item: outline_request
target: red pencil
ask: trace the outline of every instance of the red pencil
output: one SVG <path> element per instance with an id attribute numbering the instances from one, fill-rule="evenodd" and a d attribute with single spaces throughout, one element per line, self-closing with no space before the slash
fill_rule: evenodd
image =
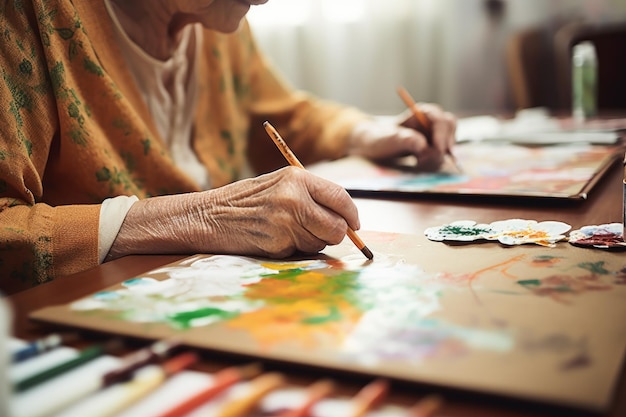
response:
<path id="1" fill-rule="evenodd" d="M 181 403 L 174 406 L 157 417 L 179 417 L 187 414 L 206 403 L 238 382 L 257 375 L 261 372 L 261 366 L 258 364 L 252 364 L 241 367 L 229 367 L 217 373 L 211 386 L 198 393 Z"/>

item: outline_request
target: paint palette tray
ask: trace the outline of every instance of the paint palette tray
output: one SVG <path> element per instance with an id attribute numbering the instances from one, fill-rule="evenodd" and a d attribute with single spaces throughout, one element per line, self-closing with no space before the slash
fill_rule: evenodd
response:
<path id="1" fill-rule="evenodd" d="M 435 241 L 449 241 L 464 242 L 480 240 L 497 241 L 505 245 L 517 245 L 533 243 L 541 246 L 554 247 L 556 242 L 566 239 L 565 233 L 572 227 L 564 222 L 552 221 L 537 222 L 533 220 L 515 219 L 510 219 L 485 224 L 481 224 L 468 220 L 463 220 L 436 227 L 427 228 L 424 233 L 428 239 Z"/>

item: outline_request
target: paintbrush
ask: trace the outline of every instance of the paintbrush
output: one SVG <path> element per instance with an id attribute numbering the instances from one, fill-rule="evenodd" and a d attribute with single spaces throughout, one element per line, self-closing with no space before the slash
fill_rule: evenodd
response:
<path id="1" fill-rule="evenodd" d="M 398 87 L 397 91 L 399 95 L 405 104 L 410 110 L 414 116 L 422 126 L 427 137 L 432 135 L 432 126 L 430 121 L 423 111 L 421 111 L 417 104 L 410 95 L 407 90 L 402 87 Z M 458 172 L 463 172 L 460 167 L 456 158 L 450 149 L 446 149 L 446 155 L 448 155 L 455 167 Z"/>
<path id="2" fill-rule="evenodd" d="M 303 169 L 305 169 L 301 162 L 297 158 L 277 131 L 267 120 L 263 124 L 264 128 L 279 150 L 291 166 L 294 166 Z M 373 258 L 373 254 L 352 228 L 348 227 L 347 230 L 347 234 L 350 239 L 364 255 L 367 259 L 372 260 Z"/>

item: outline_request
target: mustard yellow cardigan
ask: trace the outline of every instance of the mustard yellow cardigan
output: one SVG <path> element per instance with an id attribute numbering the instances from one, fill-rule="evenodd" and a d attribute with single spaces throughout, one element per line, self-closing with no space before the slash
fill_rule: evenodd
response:
<path id="1" fill-rule="evenodd" d="M 22 0 L 1 2 L 0 9 L 0 185 L 0 290 L 6 294 L 95 266 L 98 262 L 98 227 L 100 204 L 104 199 L 119 195 L 135 195 L 139 198 L 198 190 L 198 184 L 174 165 L 116 45 L 112 25 L 102 0 Z M 286 164 L 261 126 L 267 119 L 282 133 L 303 163 L 342 156 L 345 152 L 347 135 L 355 123 L 366 116 L 358 111 L 318 100 L 289 88 L 275 73 L 257 49 L 246 22 L 234 35 L 205 31 L 199 74 L 199 97 L 192 141 L 199 158 L 209 171 L 214 188 L 236 180 L 247 158 L 258 172 L 264 172 Z"/>

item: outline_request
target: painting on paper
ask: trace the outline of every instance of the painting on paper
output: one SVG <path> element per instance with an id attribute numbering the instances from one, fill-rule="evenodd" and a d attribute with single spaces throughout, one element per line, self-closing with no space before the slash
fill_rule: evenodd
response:
<path id="1" fill-rule="evenodd" d="M 623 155 L 623 150 L 618 147 L 581 144 L 534 147 L 492 142 L 461 144 L 453 149 L 460 171 L 448 161 L 439 172 L 420 172 L 414 158 L 408 158 L 408 162 L 394 165 L 379 165 L 353 156 L 337 161 L 321 163 L 311 168 L 314 173 L 338 183 L 355 194 L 384 193 L 450 194 L 469 195 L 539 197 L 577 199 L 585 199 L 592 188 L 609 167 Z"/>
<path id="2" fill-rule="evenodd" d="M 187 345 L 214 351 L 319 367 L 324 373 L 338 370 L 411 382 L 483 392 L 594 411 L 607 407 L 620 370 L 626 344 L 626 325 L 615 317 L 626 317 L 626 268 L 620 254 L 586 250 L 564 243 L 553 248 L 530 245 L 503 248 L 498 242 L 453 247 L 418 236 L 377 233 L 362 233 L 376 257 L 368 262 L 349 240 L 327 249 L 319 256 L 281 261 L 219 255 L 196 255 L 158 269 L 64 305 L 48 307 L 32 314 L 34 320 L 144 338 L 180 337 Z"/>

